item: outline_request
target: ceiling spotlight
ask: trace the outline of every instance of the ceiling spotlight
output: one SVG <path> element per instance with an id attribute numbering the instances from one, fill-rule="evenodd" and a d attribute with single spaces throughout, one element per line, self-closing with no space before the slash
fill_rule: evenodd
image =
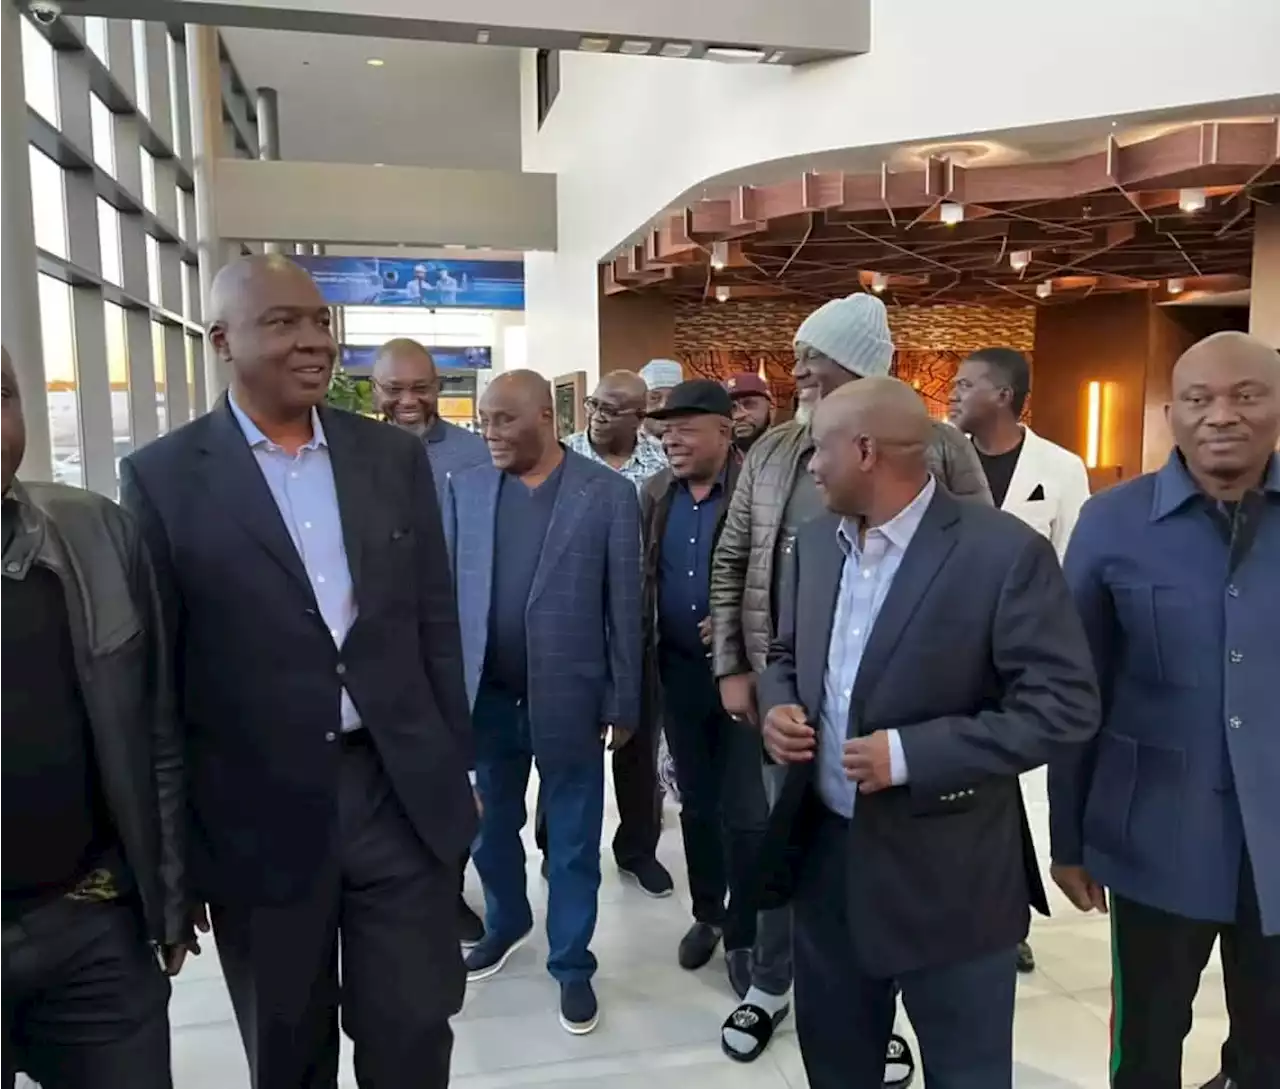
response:
<path id="1" fill-rule="evenodd" d="M 603 53 L 609 51 L 610 39 L 606 37 L 584 37 L 580 39 L 579 50 L 584 52 Z"/>
<path id="2" fill-rule="evenodd" d="M 619 52 L 626 55 L 645 55 L 649 53 L 652 47 L 652 41 L 634 39 L 623 40 L 619 48 Z"/>
<path id="3" fill-rule="evenodd" d="M 1037 298 L 1044 299 L 1050 297 L 1053 291 L 1053 284 L 1051 280 L 1046 280 L 1036 285 L 1035 291 Z"/>
<path id="4" fill-rule="evenodd" d="M 964 221 L 964 205 L 951 202 L 943 202 L 939 210 L 940 221 L 951 228 Z"/>
<path id="5" fill-rule="evenodd" d="M 727 301 L 730 297 L 730 288 L 726 286 L 721 286 L 716 288 L 715 293 L 715 297 L 718 302 L 723 303 Z"/>
<path id="6" fill-rule="evenodd" d="M 889 283 L 889 278 L 886 274 L 878 272 L 873 272 L 870 285 L 872 290 L 877 293 L 882 293 L 887 287 Z"/>
<path id="7" fill-rule="evenodd" d="M 707 48 L 704 55 L 706 59 L 730 63 L 757 63 L 765 59 L 766 54 L 762 50 L 748 48 L 713 46 Z"/>
<path id="8" fill-rule="evenodd" d="M 1011 251 L 1010 258 L 1010 263 L 1011 267 L 1014 271 L 1021 272 L 1028 267 L 1031 261 L 1032 257 L 1031 251 L 1027 250 Z"/>
<path id="9" fill-rule="evenodd" d="M 1185 288 L 1186 284 L 1184 278 L 1170 278 L 1167 283 L 1167 289 L 1169 294 L 1173 295 L 1180 294 Z"/>
<path id="10" fill-rule="evenodd" d="M 484 45 L 489 44 L 491 33 L 489 29 L 478 29 L 476 36 L 476 40 L 477 44 Z"/>
<path id="11" fill-rule="evenodd" d="M 661 56 L 671 58 L 686 58 L 692 53 L 692 46 L 690 43 L 678 42 L 666 42 L 661 46 L 660 53 Z"/>
<path id="12" fill-rule="evenodd" d="M 712 268 L 719 270 L 725 268 L 728 262 L 728 243 L 723 241 L 717 241 L 712 244 L 710 262 Z"/>
<path id="13" fill-rule="evenodd" d="M 1206 191 L 1201 188 L 1185 188 L 1180 191 L 1179 198 L 1179 206 L 1182 211 L 1188 213 L 1195 213 L 1205 208 L 1207 201 Z"/>
<path id="14" fill-rule="evenodd" d="M 384 66 L 385 62 L 382 58 L 372 57 L 366 60 L 366 64 L 371 67 L 379 68 Z"/>

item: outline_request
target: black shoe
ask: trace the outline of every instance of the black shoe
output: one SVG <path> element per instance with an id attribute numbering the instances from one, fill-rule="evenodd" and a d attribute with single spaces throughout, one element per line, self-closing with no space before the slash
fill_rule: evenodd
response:
<path id="1" fill-rule="evenodd" d="M 483 939 L 485 932 L 484 923 L 478 915 L 468 904 L 464 898 L 460 896 L 458 904 L 459 941 L 464 949 L 471 949 Z"/>
<path id="2" fill-rule="evenodd" d="M 512 940 L 502 940 L 488 935 L 464 956 L 469 982 L 474 982 L 489 978 L 501 971 L 510 957 L 530 936 L 532 932 L 532 928 Z"/>
<path id="3" fill-rule="evenodd" d="M 591 1032 L 597 1026 L 599 1018 L 598 1003 L 591 983 L 586 980 L 561 983 L 560 1008 L 560 1021 L 563 1028 L 568 1032 L 575 1035 L 584 1035 Z"/>
<path id="4" fill-rule="evenodd" d="M 666 898 L 673 894 L 674 887 L 673 880 L 668 870 L 653 857 L 634 863 L 618 864 L 619 872 L 636 883 L 642 892 L 653 898 Z"/>
<path id="5" fill-rule="evenodd" d="M 705 923 L 695 922 L 680 942 L 678 950 L 678 961 L 681 967 L 687 970 L 697 970 L 707 964 L 716 950 L 721 938 L 721 929 Z"/>
<path id="6" fill-rule="evenodd" d="M 1036 967 L 1036 963 L 1033 951 L 1028 942 L 1024 941 L 1018 944 L 1016 966 L 1018 973 L 1025 974 L 1033 972 Z"/>
<path id="7" fill-rule="evenodd" d="M 732 989 L 741 1002 L 745 998 L 751 986 L 753 953 L 749 947 L 744 949 L 730 949 L 725 952 L 727 975 Z"/>

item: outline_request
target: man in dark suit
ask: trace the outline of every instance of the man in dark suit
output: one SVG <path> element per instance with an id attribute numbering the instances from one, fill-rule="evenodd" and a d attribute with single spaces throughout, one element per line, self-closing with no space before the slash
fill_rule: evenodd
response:
<path id="1" fill-rule="evenodd" d="M 560 985 L 560 1022 L 572 1034 L 588 1033 L 597 1025 L 598 1007 L 591 981 L 597 964 L 589 948 L 596 920 L 604 791 L 603 749 L 624 744 L 639 726 L 641 693 L 640 526 L 635 487 L 620 474 L 564 449 L 556 439 L 552 393 L 547 381 L 531 371 L 511 371 L 494 379 L 480 401 L 480 420 L 494 463 L 453 474 L 447 491 L 446 518 L 463 624 L 463 651 L 477 747 L 477 784 L 483 810 L 474 858 L 486 895 L 486 938 L 466 955 L 469 977 L 476 981 L 497 973 L 533 930 L 520 832 L 526 820 L 525 798 L 532 761 L 538 765 L 548 837 L 548 970 Z"/>
<path id="2" fill-rule="evenodd" d="M 1017 775 L 1092 737 L 1098 726 L 1098 698 L 1088 648 L 1051 544 L 1011 516 L 952 498 L 926 471 L 930 423 L 919 395 L 895 379 L 869 377 L 824 398 L 815 414 L 810 470 L 830 513 L 806 525 L 797 537 L 794 583 L 784 591 L 779 628 L 759 690 L 766 747 L 774 760 L 791 766 L 764 847 L 764 902 L 793 895 L 796 1018 L 808 1079 L 813 1089 L 871 1089 L 881 1084 L 897 986 L 917 1034 L 929 1089 L 1008 1089 L 1011 1085 L 1016 945 L 1027 933 L 1030 905 L 1047 910 L 1018 786 Z"/>
<path id="3" fill-rule="evenodd" d="M 471 742 L 455 605 L 435 490 L 422 443 L 401 431 L 323 406 L 336 352 L 328 307 L 307 273 L 275 255 L 240 259 L 219 272 L 211 295 L 209 340 L 232 374 L 231 389 L 209 414 L 145 447 L 122 462 L 122 502 L 137 516 L 156 566 L 162 601 L 177 638 L 173 654 L 190 781 L 193 889 L 207 903 L 256 1089 L 326 1089 L 336 1083 L 340 948 L 342 1022 L 353 1041 L 357 1081 L 377 1088 L 447 1085 L 452 1037 L 447 1020 L 461 1005 L 465 979 L 454 925 L 463 853 L 477 824 L 470 784 Z"/>

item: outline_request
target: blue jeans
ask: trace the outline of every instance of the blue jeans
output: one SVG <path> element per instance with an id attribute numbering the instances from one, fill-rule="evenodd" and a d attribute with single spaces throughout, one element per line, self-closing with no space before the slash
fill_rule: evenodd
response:
<path id="1" fill-rule="evenodd" d="M 527 820 L 525 800 L 534 756 L 526 703 L 500 690 L 484 684 L 477 695 L 473 715 L 477 754 L 477 786 L 483 806 L 480 831 L 472 855 L 485 892 L 486 932 L 497 940 L 512 941 L 531 928 L 533 919 L 528 897 L 522 830 Z M 539 761 L 541 795 L 548 831 L 548 971 L 559 983 L 589 979 L 598 966 L 589 948 L 597 918 L 604 794 L 603 752 L 598 761 Z"/>

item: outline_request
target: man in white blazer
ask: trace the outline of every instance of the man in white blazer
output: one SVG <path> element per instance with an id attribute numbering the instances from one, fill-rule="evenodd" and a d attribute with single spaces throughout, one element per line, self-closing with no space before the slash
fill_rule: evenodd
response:
<path id="1" fill-rule="evenodd" d="M 953 382 L 949 405 L 951 422 L 971 437 L 997 506 L 1028 524 L 1051 541 L 1061 560 L 1082 506 L 1090 494 L 1087 470 L 1080 456 L 1039 436 L 1018 421 L 1030 389 L 1030 367 L 1024 355 L 1010 348 L 985 348 L 963 360 Z"/>
<path id="2" fill-rule="evenodd" d="M 1080 511 L 1090 493 L 1086 467 L 1081 457 L 1039 436 L 1019 422 L 1030 388 L 1030 367 L 1025 357 L 1014 349 L 995 347 L 974 352 L 962 362 L 953 381 L 949 404 L 950 421 L 970 436 L 983 468 L 996 506 L 1021 520 L 1051 541 L 1061 562 Z M 1018 949 L 1018 970 L 1024 972 L 1034 971 L 1035 961 L 1031 946 L 1024 940 Z"/>

